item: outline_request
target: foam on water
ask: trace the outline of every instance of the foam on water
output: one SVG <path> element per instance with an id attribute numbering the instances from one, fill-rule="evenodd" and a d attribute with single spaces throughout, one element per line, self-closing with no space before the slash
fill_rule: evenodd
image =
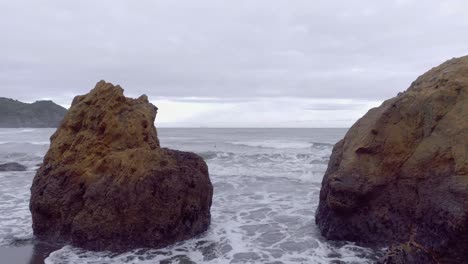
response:
<path id="1" fill-rule="evenodd" d="M 199 154 L 208 161 L 210 172 L 216 173 L 216 175 L 225 176 L 236 175 L 247 176 L 282 177 L 293 179 L 297 179 L 314 182 L 321 182 L 324 173 L 326 169 L 330 150 L 316 151 L 318 152 L 309 154 L 301 153 L 268 153 L 242 154 L 230 152 L 204 152 Z"/>
<path id="2" fill-rule="evenodd" d="M 32 238 L 31 219 L 29 208 L 29 199 L 30 195 L 29 190 L 30 183 L 34 173 L 30 171 L 28 172 L 0 172 L 0 182 L 2 183 L 0 193 L 0 246 L 3 246 L 17 243 L 25 240 L 29 240 Z"/>
<path id="3" fill-rule="evenodd" d="M 260 141 L 238 141 L 232 142 L 232 144 L 237 145 L 241 145 L 253 147 L 267 148 L 286 149 L 288 148 L 293 149 L 297 149 L 310 148 L 312 145 L 312 143 L 296 141 L 276 140 L 262 140 Z"/>
<path id="4" fill-rule="evenodd" d="M 314 212 L 317 205 L 321 182 L 331 152 L 333 139 L 323 130 L 314 136 L 314 130 L 290 130 L 290 144 L 283 131 L 278 135 L 270 131 L 256 130 L 240 130 L 235 133 L 228 133 L 224 130 L 179 130 L 159 130 L 162 146 L 193 151 L 201 155 L 207 161 L 214 190 L 212 213 L 212 223 L 208 231 L 198 237 L 161 249 L 138 249 L 123 253 L 93 252 L 70 246 L 65 246 L 51 253 L 45 262 L 50 264 L 67 263 L 213 263 L 371 263 L 380 255 L 382 251 L 360 247 L 350 243 L 334 243 L 324 240 L 315 226 Z M 28 141 L 39 141 L 47 139 L 53 131 L 40 129 L 29 132 L 24 132 L 16 139 L 10 132 L 2 136 L 0 128 L 0 142 L 6 138 L 22 142 L 0 145 L 0 160 L 17 162 L 28 165 L 30 172 L 0 172 L 0 199 L 0 246 L 11 246 L 20 243 L 32 243 L 31 217 L 28 207 L 30 193 L 29 189 L 36 168 L 47 148 L 40 145 L 29 144 Z M 35 135 L 28 138 L 27 133 Z"/>
<path id="5" fill-rule="evenodd" d="M 371 263 L 377 254 L 372 250 L 356 246 L 350 243 L 332 244 L 327 242 L 321 238 L 314 224 L 314 210 L 317 204 L 313 197 L 318 195 L 319 189 L 319 184 L 305 184 L 300 181 L 290 181 L 286 178 L 273 180 L 264 177 L 232 176 L 228 177 L 214 177 L 215 196 L 212 211 L 212 223 L 210 229 L 199 237 L 160 250 L 146 249 L 140 249 L 118 254 L 107 252 L 91 252 L 67 246 L 51 254 L 46 263 L 152 263 L 158 262 L 165 263 L 329 263 L 333 261 L 344 261 L 348 263 Z"/>

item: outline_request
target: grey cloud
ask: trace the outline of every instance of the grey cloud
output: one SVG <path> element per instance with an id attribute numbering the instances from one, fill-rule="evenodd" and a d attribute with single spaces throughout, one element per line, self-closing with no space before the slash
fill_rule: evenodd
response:
<path id="1" fill-rule="evenodd" d="M 51 98 L 60 102 L 69 102 L 74 95 L 87 92 L 98 80 L 103 79 L 122 85 L 129 95 L 147 94 L 151 97 L 209 97 L 236 100 L 255 97 L 350 98 L 364 100 L 381 100 L 395 95 L 406 88 L 418 75 L 446 59 L 468 53 L 468 19 L 464 11 L 468 10 L 468 2 L 452 0 L 443 1 L 429 0 L 422 5 L 420 1 L 311 1 L 307 0 L 287 1 L 283 0 L 235 1 L 184 0 L 176 1 L 68 1 L 51 0 L 47 1 L 1 1 L 0 6 L 0 28 L 2 35 L 0 46 L 0 95 L 30 101 L 42 98 Z"/>
<path id="2" fill-rule="evenodd" d="M 352 110 L 365 108 L 364 107 L 368 104 L 364 103 L 340 103 L 342 104 L 334 103 L 325 103 L 323 104 L 315 104 L 304 108 L 304 110 L 319 111 L 324 111 L 345 110 Z"/>
<path id="3" fill-rule="evenodd" d="M 255 101 L 255 99 L 253 98 L 235 97 L 231 98 L 227 98 L 205 97 L 156 97 L 158 98 L 154 100 L 156 101 L 161 100 L 166 100 L 174 102 L 179 102 L 200 103 L 216 103 L 220 104 L 227 103 L 247 103 Z"/>

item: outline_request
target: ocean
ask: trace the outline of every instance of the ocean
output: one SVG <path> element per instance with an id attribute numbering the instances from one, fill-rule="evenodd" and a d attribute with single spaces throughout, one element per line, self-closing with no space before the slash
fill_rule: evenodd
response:
<path id="1" fill-rule="evenodd" d="M 158 133 L 161 146 L 198 153 L 207 162 L 214 189 L 212 211 L 212 223 L 208 231 L 198 237 L 161 249 L 137 249 L 127 252 L 92 252 L 68 245 L 56 247 L 33 240 L 29 207 L 30 188 L 35 172 L 49 146 L 49 138 L 56 129 L 0 129 L 0 163 L 17 162 L 29 167 L 26 172 L 0 172 L 0 263 L 55 263 L 101 264 L 108 263 L 316 263 L 373 263 L 382 255 L 383 250 L 362 247 L 350 242 L 334 242 L 324 240 L 315 224 L 314 213 L 318 204 L 321 182 L 334 144 L 344 136 L 347 129 L 265 129 L 231 128 L 227 129 L 197 128 L 159 128 Z"/>

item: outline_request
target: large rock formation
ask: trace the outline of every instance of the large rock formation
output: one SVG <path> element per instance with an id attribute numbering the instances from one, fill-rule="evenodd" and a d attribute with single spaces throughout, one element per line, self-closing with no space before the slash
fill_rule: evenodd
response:
<path id="1" fill-rule="evenodd" d="M 386 263 L 422 263 L 428 260 L 440 263 L 468 263 L 468 56 L 450 60 L 422 75 L 413 83 L 407 91 L 383 103 L 380 107 L 372 109 L 363 117 L 355 123 L 342 140 L 335 145 L 328 169 L 323 179 L 319 206 L 316 213 L 316 221 L 323 235 L 327 238 L 335 240 L 347 240 L 376 245 L 393 245 L 386 259 Z"/>
<path id="2" fill-rule="evenodd" d="M 75 97 L 71 107 L 58 129 L 51 138 L 51 144 L 42 164 L 35 177 L 31 189 L 30 209 L 32 214 L 34 234 L 41 239 L 68 242 L 81 247 L 100 250 L 105 249 L 115 250 L 139 247 L 162 247 L 172 243 L 192 237 L 207 230 L 210 222 L 210 210 L 213 191 L 205 162 L 196 154 L 160 148 L 154 123 L 157 108 L 149 102 L 145 94 L 137 99 L 126 98 L 123 94 L 123 89 L 101 80 L 89 94 Z"/>
<path id="3" fill-rule="evenodd" d="M 4 128 L 35 127 L 43 128 L 46 127 L 57 127 L 66 114 L 67 110 L 51 101 L 37 101 L 30 104 L 7 98 L 0 97 L 0 127 Z"/>

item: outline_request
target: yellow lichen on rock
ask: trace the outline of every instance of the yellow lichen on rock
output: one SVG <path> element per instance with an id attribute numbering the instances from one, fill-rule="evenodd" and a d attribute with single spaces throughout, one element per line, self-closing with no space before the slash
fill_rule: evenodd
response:
<path id="1" fill-rule="evenodd" d="M 51 145 L 33 181 L 30 208 L 32 213 L 34 234 L 43 239 L 61 240 L 92 249 L 118 249 L 147 246 L 152 247 L 161 247 L 193 236 L 206 230 L 210 222 L 210 209 L 213 190 L 208 174 L 208 169 L 203 159 L 195 154 L 160 148 L 154 121 L 158 110 L 144 95 L 136 99 L 126 98 L 121 87 L 101 81 L 88 94 L 75 97 L 70 109 L 59 127 L 51 138 Z"/>

